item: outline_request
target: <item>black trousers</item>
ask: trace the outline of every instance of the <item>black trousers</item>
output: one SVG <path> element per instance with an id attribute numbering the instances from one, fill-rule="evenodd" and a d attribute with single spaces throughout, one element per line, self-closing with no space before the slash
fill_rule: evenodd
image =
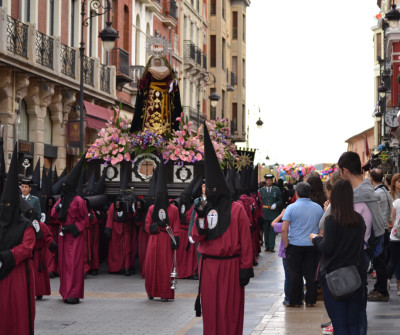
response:
<path id="1" fill-rule="evenodd" d="M 286 249 L 286 253 L 289 275 L 289 300 L 291 304 L 301 304 L 304 296 L 303 285 L 303 276 L 306 282 L 306 287 L 305 302 L 308 304 L 316 304 L 317 293 L 315 277 L 317 254 L 316 250 L 314 246 L 297 246 L 289 244 L 288 248 Z"/>

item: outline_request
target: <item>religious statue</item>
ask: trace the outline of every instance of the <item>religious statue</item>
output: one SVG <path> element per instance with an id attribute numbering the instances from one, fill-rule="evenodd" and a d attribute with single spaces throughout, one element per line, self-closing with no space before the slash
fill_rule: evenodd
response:
<path id="1" fill-rule="evenodd" d="M 147 129 L 154 133 L 163 135 L 179 129 L 179 122 L 175 119 L 180 116 L 182 111 L 178 82 L 176 75 L 168 61 L 164 56 L 155 55 L 150 57 L 142 76 L 138 83 L 138 93 L 135 106 L 135 112 L 131 127 L 131 132 L 135 132 Z"/>

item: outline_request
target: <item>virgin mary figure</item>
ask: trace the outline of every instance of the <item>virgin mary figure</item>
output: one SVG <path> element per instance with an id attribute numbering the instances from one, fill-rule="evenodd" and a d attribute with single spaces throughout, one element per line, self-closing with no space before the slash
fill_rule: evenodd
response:
<path id="1" fill-rule="evenodd" d="M 142 77 L 138 83 L 138 93 L 135 106 L 135 112 L 131 127 L 131 133 L 147 129 L 154 133 L 163 135 L 179 129 L 179 123 L 175 119 L 180 116 L 182 111 L 178 82 L 175 73 L 172 69 L 168 61 L 165 57 L 157 56 L 152 56 L 149 60 L 147 64 Z"/>

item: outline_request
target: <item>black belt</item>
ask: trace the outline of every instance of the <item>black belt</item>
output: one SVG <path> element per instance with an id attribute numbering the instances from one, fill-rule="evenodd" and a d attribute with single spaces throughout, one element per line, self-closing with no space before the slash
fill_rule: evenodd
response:
<path id="1" fill-rule="evenodd" d="M 180 227 L 181 231 L 182 230 L 188 231 L 188 228 L 184 227 Z"/>
<path id="2" fill-rule="evenodd" d="M 240 255 L 239 254 L 235 254 L 230 256 L 217 256 L 201 254 L 202 258 L 204 259 L 208 258 L 220 260 L 224 260 L 236 258 L 240 257 Z"/>

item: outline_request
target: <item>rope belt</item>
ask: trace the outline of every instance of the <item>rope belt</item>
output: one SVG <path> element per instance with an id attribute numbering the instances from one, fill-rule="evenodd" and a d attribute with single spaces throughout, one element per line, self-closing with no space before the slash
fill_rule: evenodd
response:
<path id="1" fill-rule="evenodd" d="M 264 205 L 263 208 L 270 209 L 271 209 L 271 206 Z"/>

